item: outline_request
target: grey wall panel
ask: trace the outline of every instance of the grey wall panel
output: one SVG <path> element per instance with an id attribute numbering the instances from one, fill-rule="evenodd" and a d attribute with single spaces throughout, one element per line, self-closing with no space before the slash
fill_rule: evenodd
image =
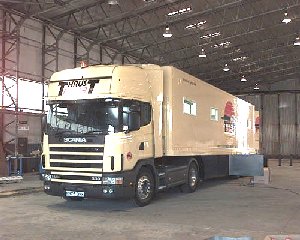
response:
<path id="1" fill-rule="evenodd" d="M 20 46 L 20 53 L 21 51 L 19 65 L 20 77 L 23 78 L 31 80 L 40 81 L 41 81 L 42 71 L 41 73 L 42 68 L 41 68 L 40 64 L 34 64 L 37 63 L 41 63 L 42 61 L 42 53 L 41 49 L 27 44 L 21 43 Z"/>
<path id="2" fill-rule="evenodd" d="M 262 149 L 263 153 L 268 155 L 279 154 L 280 152 L 279 138 L 278 131 L 279 122 L 278 107 L 278 96 L 279 95 L 276 94 L 272 95 L 265 95 L 262 100 L 263 102 L 263 107 L 262 120 L 263 124 L 262 133 Z"/>
<path id="3" fill-rule="evenodd" d="M 41 142 L 41 115 L 37 115 L 28 113 L 20 113 L 19 117 L 18 136 L 20 138 L 27 138 L 28 140 L 28 144 L 40 144 Z M 9 140 L 14 139 L 13 133 L 15 133 L 13 124 L 11 124 L 6 130 L 4 133 L 4 142 L 8 142 Z M 13 112 L 5 112 L 4 119 L 4 123 L 6 124 L 12 122 L 10 121 L 14 121 L 15 117 Z"/>
<path id="4" fill-rule="evenodd" d="M 77 58 L 80 60 L 87 60 L 88 55 L 88 51 L 91 43 L 88 41 L 84 39 L 80 39 L 79 41 L 78 39 L 77 46 Z"/>
<path id="5" fill-rule="evenodd" d="M 103 64 L 107 64 L 112 63 L 114 52 L 112 50 L 103 48 L 103 52 L 102 61 Z"/>
<path id="6" fill-rule="evenodd" d="M 115 56 L 113 62 L 115 64 L 122 64 L 122 55 L 118 54 L 115 54 Z"/>
<path id="7" fill-rule="evenodd" d="M 1 9 L 0 12 L 0 28 L 2 32 L 3 30 L 3 15 L 4 13 Z M 0 39 L 0 58 L 2 62 L 2 42 L 3 38 L 1 36 Z M 0 67 L 0 71 L 1 71 L 2 63 L 1 63 Z"/>
<path id="8" fill-rule="evenodd" d="M 62 71 L 61 70 L 73 68 L 74 62 L 73 58 L 68 56 L 64 54 L 60 54 L 58 60 L 59 64 L 57 65 L 59 66 L 58 71 Z"/>
<path id="9" fill-rule="evenodd" d="M 129 57 L 125 57 L 124 62 L 126 64 L 131 64 L 138 63 L 136 59 Z"/>
<path id="10" fill-rule="evenodd" d="M 282 79 L 282 81 L 278 82 L 275 83 L 270 86 L 270 90 L 272 91 L 283 90 L 300 90 L 300 83 L 299 79 Z"/>
<path id="11" fill-rule="evenodd" d="M 255 106 L 255 110 L 260 111 L 261 107 L 261 99 L 260 95 L 251 95 L 247 96 L 243 96 L 239 97 L 241 98 Z"/>
<path id="12" fill-rule="evenodd" d="M 244 96 L 243 99 L 257 106 L 261 105 L 262 109 L 260 112 L 262 125 L 261 128 L 262 153 L 269 155 L 280 155 L 285 156 L 296 155 L 300 156 L 300 93 L 279 93 L 277 94 L 261 94 L 254 96 Z M 299 85 L 299 81 L 295 82 L 294 86 Z"/>
<path id="13" fill-rule="evenodd" d="M 41 48 L 42 36 L 42 25 L 40 22 L 28 19 L 22 24 L 22 26 L 20 29 L 20 51 L 19 68 L 21 77 L 37 81 L 41 81 L 42 70 L 41 65 L 36 63 L 42 63 L 42 52 Z"/>
<path id="14" fill-rule="evenodd" d="M 296 94 L 296 104 L 295 108 L 297 113 L 296 124 L 297 122 L 296 131 L 296 140 L 297 138 L 296 147 L 296 153 L 299 157 L 300 155 L 300 94 Z"/>
<path id="15" fill-rule="evenodd" d="M 295 98 L 295 94 L 291 94 L 285 93 L 287 94 L 280 94 L 279 115 L 280 113 L 280 124 L 279 128 L 280 132 L 280 154 L 283 155 L 295 154 L 296 150 L 296 125 Z"/>
<path id="16" fill-rule="evenodd" d="M 100 46 L 98 45 L 94 45 L 91 49 L 89 53 L 89 59 L 90 57 L 89 63 L 92 64 L 99 64 L 101 62 L 100 59 Z"/>
<path id="17" fill-rule="evenodd" d="M 64 33 L 62 37 L 59 41 L 59 46 L 58 44 L 59 49 L 58 60 L 58 68 L 59 72 L 61 70 L 72 68 L 74 67 L 74 37 L 73 35 L 68 33 Z"/>

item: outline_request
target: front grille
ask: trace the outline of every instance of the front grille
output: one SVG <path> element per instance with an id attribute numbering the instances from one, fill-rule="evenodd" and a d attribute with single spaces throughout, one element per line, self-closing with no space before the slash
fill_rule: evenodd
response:
<path id="1" fill-rule="evenodd" d="M 55 151 L 72 152 L 77 152 L 78 150 L 78 148 L 72 147 L 50 147 L 50 151 Z M 98 152 L 103 153 L 104 151 L 104 147 L 81 147 L 80 150 L 82 152 Z"/>
<path id="2" fill-rule="evenodd" d="M 76 168 L 102 168 L 102 163 L 96 164 L 98 163 L 76 163 Z M 56 162 L 51 162 L 50 166 L 53 167 L 64 167 L 71 168 L 75 166 L 75 164 L 74 163 Z"/>
<path id="3" fill-rule="evenodd" d="M 67 175 L 57 175 L 60 177 L 56 179 L 71 180 L 75 180 L 88 181 L 92 181 L 92 177 L 90 176 L 82 176 L 78 175 L 74 176 L 70 175 L 66 176 Z M 99 180 L 102 180 L 102 177 L 100 177 Z"/>
<path id="4" fill-rule="evenodd" d="M 66 146 L 65 144 L 49 144 L 50 150 L 50 168 L 60 168 L 61 170 L 76 171 L 80 171 L 91 172 L 89 171 L 98 172 L 102 172 L 103 166 L 103 159 L 104 145 L 95 145 L 91 147 L 91 145 L 79 144 L 70 144 Z"/>
<path id="5" fill-rule="evenodd" d="M 72 161 L 73 160 L 102 160 L 103 158 L 103 156 L 95 155 L 89 156 L 91 155 L 72 155 L 61 153 L 62 154 L 57 153 L 55 154 L 50 154 L 50 159 L 59 159 Z M 74 153 L 76 153 L 75 151 Z"/>

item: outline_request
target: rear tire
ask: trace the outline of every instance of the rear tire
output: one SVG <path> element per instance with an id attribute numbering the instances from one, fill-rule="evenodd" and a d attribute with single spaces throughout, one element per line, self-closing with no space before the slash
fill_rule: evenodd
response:
<path id="1" fill-rule="evenodd" d="M 155 190 L 154 178 L 152 173 L 149 168 L 143 167 L 142 167 L 139 172 L 136 180 L 135 189 L 135 194 L 134 201 L 136 205 L 142 207 L 148 205 L 152 200 L 154 196 Z"/>
<path id="2" fill-rule="evenodd" d="M 195 192 L 196 188 L 197 189 L 199 182 L 199 170 L 197 165 L 194 161 L 190 163 L 188 171 L 186 184 L 182 185 L 181 187 L 181 191 L 186 193 L 190 193 Z"/>

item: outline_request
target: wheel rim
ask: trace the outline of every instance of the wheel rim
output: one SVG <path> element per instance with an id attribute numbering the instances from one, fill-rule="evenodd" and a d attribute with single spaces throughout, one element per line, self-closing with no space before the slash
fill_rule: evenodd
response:
<path id="1" fill-rule="evenodd" d="M 142 200 L 144 200 L 148 198 L 151 192 L 151 184 L 150 179 L 146 176 L 141 176 L 138 181 L 137 188 L 138 197 Z"/>
<path id="2" fill-rule="evenodd" d="M 197 170 L 194 168 L 193 167 L 190 171 L 189 178 L 190 186 L 193 187 L 196 185 L 197 179 Z"/>

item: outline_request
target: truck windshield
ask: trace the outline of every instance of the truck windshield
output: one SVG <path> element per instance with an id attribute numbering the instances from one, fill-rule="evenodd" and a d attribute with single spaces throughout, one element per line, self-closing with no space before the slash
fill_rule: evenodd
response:
<path id="1" fill-rule="evenodd" d="M 81 133 L 97 133 L 118 132 L 121 128 L 122 122 L 119 117 L 119 100 L 110 100 L 111 101 L 103 100 L 91 100 L 69 101 L 65 101 L 49 103 L 50 109 L 47 119 L 48 126 L 52 128 L 57 130 L 57 132 Z"/>
<path id="2" fill-rule="evenodd" d="M 107 99 L 70 100 L 58 101 L 49 101 L 48 103 L 50 110 L 47 116 L 47 121 L 48 131 L 58 134 L 99 134 L 116 133 L 122 131 L 128 132 L 137 130 L 141 127 L 147 125 L 151 122 L 151 106 L 149 103 L 141 102 L 136 100 L 114 99 L 109 98 Z"/>

